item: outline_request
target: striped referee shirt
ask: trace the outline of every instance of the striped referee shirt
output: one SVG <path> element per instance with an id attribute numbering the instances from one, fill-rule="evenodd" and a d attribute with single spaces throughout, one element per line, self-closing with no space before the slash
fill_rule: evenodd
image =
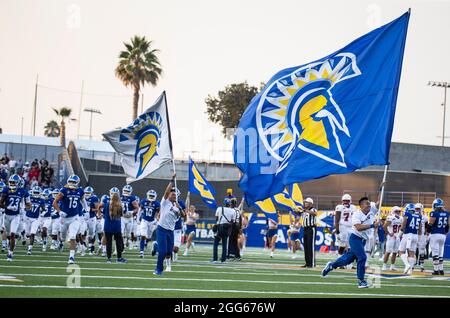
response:
<path id="1" fill-rule="evenodd" d="M 309 211 L 316 212 L 318 211 L 314 208 L 309 209 L 311 210 L 307 210 L 305 209 L 302 215 L 303 217 L 302 222 L 302 226 L 305 227 L 309 227 L 316 226 L 316 216 L 313 215 L 308 212 Z"/>

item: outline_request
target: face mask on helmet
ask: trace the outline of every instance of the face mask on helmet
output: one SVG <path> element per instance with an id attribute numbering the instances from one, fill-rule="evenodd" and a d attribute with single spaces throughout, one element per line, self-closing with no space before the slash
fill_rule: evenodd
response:
<path id="1" fill-rule="evenodd" d="M 39 189 L 32 189 L 31 193 L 32 197 L 37 198 L 39 198 L 41 194 L 41 190 Z"/>
<path id="2" fill-rule="evenodd" d="M 157 195 L 155 191 L 151 191 L 147 192 L 147 199 L 150 201 L 155 201 L 157 197 Z"/>
<path id="3" fill-rule="evenodd" d="M 73 175 L 69 177 L 67 181 L 67 185 L 70 189 L 74 189 L 78 188 L 79 180 L 78 176 L 74 175 Z"/>
<path id="4" fill-rule="evenodd" d="M 125 196 L 130 196 L 132 194 L 132 190 L 133 191 L 131 186 L 128 185 L 126 186 L 122 189 L 122 195 Z"/>

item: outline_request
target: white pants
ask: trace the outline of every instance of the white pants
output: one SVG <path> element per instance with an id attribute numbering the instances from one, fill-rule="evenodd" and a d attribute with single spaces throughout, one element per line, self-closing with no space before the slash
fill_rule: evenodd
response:
<path id="1" fill-rule="evenodd" d="M 400 252 L 405 252 L 406 250 L 415 252 L 417 247 L 418 238 L 418 234 L 408 233 L 407 234 L 403 234 L 400 244 L 399 249 Z"/>
<path id="2" fill-rule="evenodd" d="M 56 219 L 51 219 L 51 231 L 48 231 L 52 234 L 50 235 L 58 235 L 61 229 L 61 219 L 59 218 L 54 218 Z"/>
<path id="3" fill-rule="evenodd" d="M 386 253 L 397 253 L 399 249 L 400 241 L 400 240 L 397 236 L 397 234 L 394 234 L 394 236 L 387 235 L 386 238 Z"/>
<path id="4" fill-rule="evenodd" d="M 432 256 L 434 257 L 439 256 L 437 257 L 442 258 L 444 254 L 444 248 L 445 244 L 446 236 L 445 234 L 440 234 L 434 233 L 436 234 L 430 234 L 430 248 L 432 252 Z"/>
<path id="5" fill-rule="evenodd" d="M 367 241 L 366 241 L 364 249 L 366 253 L 371 253 L 375 244 L 374 234 L 370 234 Z"/>
<path id="6" fill-rule="evenodd" d="M 337 242 L 339 247 L 349 247 L 349 240 L 351 227 L 347 226 L 341 226 L 339 227 L 340 233 L 337 237 Z"/>
<path id="7" fill-rule="evenodd" d="M 51 217 L 43 217 L 39 219 L 41 228 L 46 228 L 48 230 L 50 229 L 52 221 Z"/>
<path id="8" fill-rule="evenodd" d="M 19 233 L 18 230 L 19 230 L 19 226 L 21 222 L 21 217 L 19 214 L 15 215 L 8 215 L 4 214 L 4 219 L 3 224 L 5 231 L 7 235 Z"/>
<path id="9" fill-rule="evenodd" d="M 124 239 L 127 238 L 129 238 L 131 235 L 133 224 L 133 219 L 131 216 L 130 218 L 122 217 L 121 220 L 122 234 Z"/>
<path id="10" fill-rule="evenodd" d="M 430 238 L 426 235 L 423 235 L 423 234 L 419 236 L 418 243 L 419 254 L 422 255 L 424 255 L 426 252 L 426 248 L 427 240 Z"/>
<path id="11" fill-rule="evenodd" d="M 83 216 L 79 216 L 78 218 L 79 224 L 78 234 L 81 234 L 82 236 L 86 233 L 87 229 L 87 225 L 86 221 Z"/>
<path id="12" fill-rule="evenodd" d="M 93 218 L 89 218 L 86 222 L 87 226 L 88 235 L 90 238 L 94 238 L 96 233 L 96 219 L 95 217 L 91 217 Z"/>
<path id="13" fill-rule="evenodd" d="M 151 238 L 153 233 L 157 226 L 155 221 L 151 222 L 148 221 L 143 219 L 140 224 L 140 228 L 139 228 L 141 237 L 142 236 L 144 236 L 148 239 L 150 239 Z"/>
<path id="14" fill-rule="evenodd" d="M 4 221 L 4 213 L 0 213 L 0 231 L 3 231 L 4 229 L 3 225 Z"/>
<path id="15" fill-rule="evenodd" d="M 60 218 L 61 226 L 60 234 L 61 236 L 61 241 L 70 240 L 75 240 L 77 234 L 79 230 L 80 224 L 78 218 L 78 216 L 74 216 L 72 217 Z"/>
<path id="16" fill-rule="evenodd" d="M 33 234 L 31 235 L 35 235 L 36 234 L 39 227 L 40 223 L 38 218 L 35 218 L 25 217 L 25 231 L 27 236 Z"/>
<path id="17" fill-rule="evenodd" d="M 180 229 L 178 230 L 174 230 L 174 247 L 180 247 L 181 243 L 182 230 Z"/>
<path id="18" fill-rule="evenodd" d="M 101 219 L 97 219 L 96 222 L 96 231 L 97 235 L 99 233 L 103 233 L 104 231 L 104 220 L 103 218 Z"/>

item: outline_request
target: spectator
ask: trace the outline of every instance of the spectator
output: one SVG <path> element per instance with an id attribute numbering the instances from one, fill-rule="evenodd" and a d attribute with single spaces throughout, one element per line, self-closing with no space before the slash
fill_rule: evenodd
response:
<path id="1" fill-rule="evenodd" d="M 9 171 L 10 175 L 15 174 L 17 162 L 18 161 L 14 160 L 14 156 L 13 158 L 12 156 L 8 163 L 9 167 Z"/>
<path id="2" fill-rule="evenodd" d="M 6 153 L 5 153 L 2 159 L 3 161 L 4 159 L 4 163 L 7 164 L 8 164 L 10 159 Z"/>
<path id="3" fill-rule="evenodd" d="M 16 165 L 16 173 L 20 175 L 21 177 L 23 174 L 23 163 L 22 158 L 19 158 Z"/>
<path id="4" fill-rule="evenodd" d="M 54 169 L 50 166 L 47 165 L 46 167 L 41 170 L 44 172 L 43 175 L 44 176 L 41 180 L 42 186 L 45 187 L 49 187 L 51 186 L 54 173 Z"/>
<path id="5" fill-rule="evenodd" d="M 31 180 L 35 179 L 38 180 L 40 176 L 40 170 L 38 166 L 34 165 L 30 170 L 28 175 L 28 179 L 31 183 Z"/>
<path id="6" fill-rule="evenodd" d="M 23 167 L 23 179 L 26 181 L 30 180 L 28 179 L 28 175 L 30 170 L 30 165 L 28 161 L 26 162 L 25 163 Z"/>
<path id="7" fill-rule="evenodd" d="M 30 183 L 30 189 L 33 189 L 34 187 L 39 185 L 39 183 L 36 178 L 37 177 L 33 177 Z"/>

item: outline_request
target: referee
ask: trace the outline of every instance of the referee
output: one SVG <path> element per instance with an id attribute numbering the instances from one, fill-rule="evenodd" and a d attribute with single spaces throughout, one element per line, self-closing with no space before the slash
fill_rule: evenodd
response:
<path id="1" fill-rule="evenodd" d="M 304 201 L 304 210 L 302 214 L 303 238 L 304 251 L 305 259 L 305 265 L 300 267 L 307 268 L 312 268 L 316 266 L 315 257 L 315 249 L 316 227 L 316 222 L 317 210 L 313 208 L 313 202 L 312 198 L 306 198 Z"/>

